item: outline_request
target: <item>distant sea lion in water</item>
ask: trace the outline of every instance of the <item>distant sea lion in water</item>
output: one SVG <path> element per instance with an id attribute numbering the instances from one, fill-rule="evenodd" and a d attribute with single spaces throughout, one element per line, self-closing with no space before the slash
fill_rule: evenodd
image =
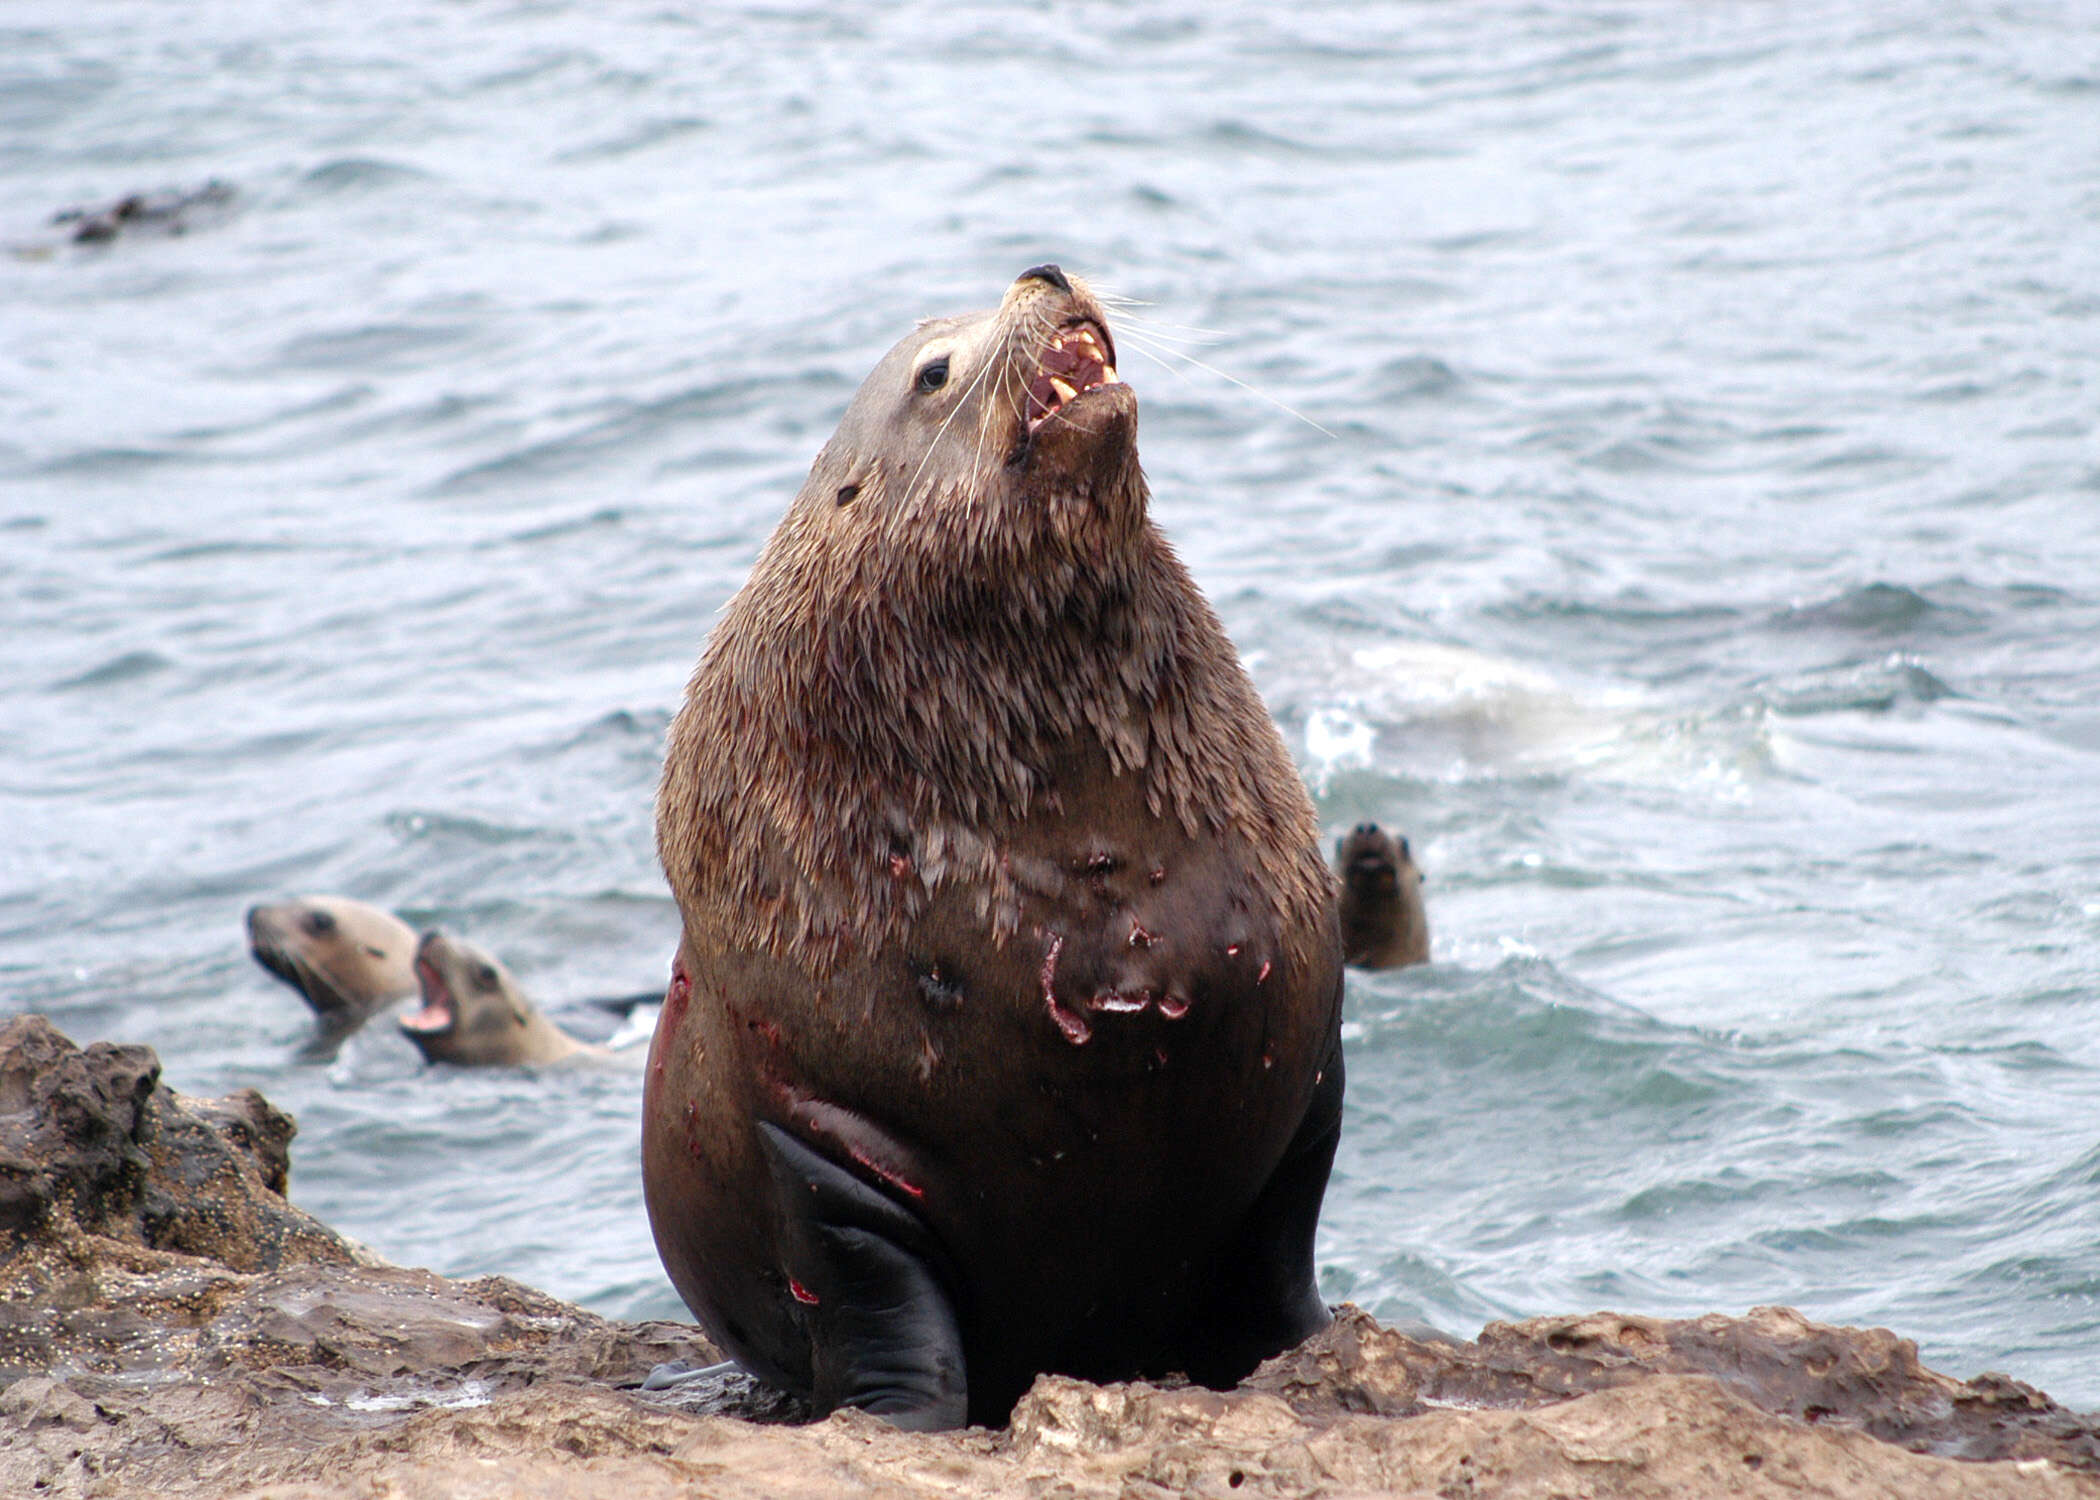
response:
<path id="1" fill-rule="evenodd" d="M 1177 1371 L 1223 1386 L 1329 1321 L 1314 1280 L 1312 1240 L 1342 1118 L 1341 957 L 1333 888 L 1308 795 L 1221 626 L 1152 522 L 1135 446 L 1137 399 L 1117 378 L 1106 314 L 1085 287 L 1047 264 L 1023 273 L 994 312 L 925 322 L 876 366 L 712 635 L 670 734 L 658 806 L 659 851 L 683 918 L 683 937 L 649 1058 L 642 1133 L 645 1199 L 667 1273 L 709 1333 L 747 1367 L 825 1410 L 853 1405 L 914 1428 L 1000 1422 L 1040 1371 L 1106 1379 Z"/>
<path id="2" fill-rule="evenodd" d="M 1390 836 L 1373 823 L 1361 823 L 1336 845 L 1336 870 L 1342 881 L 1340 919 L 1345 958 L 1350 965 L 1373 969 L 1395 968 L 1428 961 L 1430 955 L 1428 925 L 1421 889 L 1422 878 L 1405 837 Z"/>
<path id="3" fill-rule="evenodd" d="M 222 211 L 235 197 L 233 186 L 214 178 L 199 189 L 130 194 L 99 208 L 70 208 L 53 216 L 53 225 L 67 227 L 69 238 L 78 243 L 107 242 L 130 228 L 152 228 L 171 235 L 179 235 L 191 228 L 201 212 Z"/>
<path id="4" fill-rule="evenodd" d="M 314 895 L 251 907 L 246 917 L 251 953 L 262 966 L 298 991 L 313 1010 L 320 1029 L 308 1052 L 330 1055 L 343 1039 L 383 1008 L 418 991 L 414 963 L 417 935 L 404 921 L 378 908 L 343 896 Z"/>
<path id="5" fill-rule="evenodd" d="M 610 1050 L 582 1042 L 550 1022 L 522 992 L 504 965 L 470 942 L 434 929 L 422 937 L 413 962 L 423 1000 L 423 1008 L 398 1020 L 399 1028 L 430 1060 L 465 1066 L 544 1065 L 582 1057 L 611 1058 Z"/>

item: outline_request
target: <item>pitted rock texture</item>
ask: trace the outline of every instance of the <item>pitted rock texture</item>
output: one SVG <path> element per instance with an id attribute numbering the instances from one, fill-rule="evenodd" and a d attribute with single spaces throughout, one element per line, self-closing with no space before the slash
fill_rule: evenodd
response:
<path id="1" fill-rule="evenodd" d="M 204 1257 L 236 1270 L 261 1271 L 299 1263 L 356 1264 L 358 1249 L 285 1199 L 294 1121 L 250 1088 L 218 1100 L 183 1099 L 159 1084 L 160 1064 L 150 1048 L 97 1043 L 79 1049 L 39 1015 L 0 1023 L 0 1258 L 90 1235 L 145 1250 Z"/>
<path id="2" fill-rule="evenodd" d="M 1410 1337 L 1345 1307 L 1331 1329 L 1265 1365 L 1237 1391 L 1040 1378 L 1003 1431 L 908 1435 L 856 1412 L 798 1426 L 794 1404 L 737 1373 L 663 1393 L 641 1388 L 652 1366 L 719 1358 L 683 1325 L 613 1323 L 498 1277 L 458 1281 L 377 1262 L 282 1200 L 291 1122 L 252 1093 L 201 1103 L 168 1092 L 148 1049 L 73 1045 L 32 1017 L 0 1028 L 0 1495 L 72 1497 L 571 1497 L 575 1500 L 868 1496 L 1217 1497 L 1676 1497 L 2100 1500 L 2100 1425 L 2003 1376 L 1960 1382 L 1919 1366 L 1914 1345 L 1886 1331 L 1816 1326 L 1785 1308 L 1675 1322 L 1602 1313 L 1489 1326 L 1475 1342 Z"/>
<path id="3" fill-rule="evenodd" d="M 1348 1308 L 1328 1333 L 1262 1367 L 1247 1387 L 1276 1391 L 1302 1410 L 1404 1414 L 1436 1405 L 1527 1409 L 1669 1375 L 1705 1375 L 1760 1410 L 1812 1424 L 1842 1424 L 1915 1452 L 1972 1460 L 2041 1458 L 2100 1475 L 2100 1417 L 2069 1412 L 2035 1389 L 1997 1373 L 1960 1382 L 1921 1365 L 1915 1343 L 1884 1329 L 1854 1329 L 1815 1324 L 1789 1308 L 1761 1307 L 1740 1319 L 1715 1314 L 1691 1320 L 1665 1320 L 1604 1312 L 1489 1324 L 1472 1344 L 1415 1341 Z"/>

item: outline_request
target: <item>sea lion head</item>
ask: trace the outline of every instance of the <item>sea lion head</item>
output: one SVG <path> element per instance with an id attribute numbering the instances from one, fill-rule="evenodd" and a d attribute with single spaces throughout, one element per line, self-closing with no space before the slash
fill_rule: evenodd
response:
<path id="1" fill-rule="evenodd" d="M 259 964 L 300 992 L 325 1030 L 340 1033 L 355 1029 L 379 1009 L 417 990 L 413 966 L 416 934 L 398 918 L 373 906 L 341 896 L 315 895 L 251 907 L 246 918 L 251 952 Z"/>
<path id="2" fill-rule="evenodd" d="M 1426 961 L 1429 955 L 1428 925 L 1421 890 L 1422 877 L 1406 838 L 1387 833 L 1373 822 L 1361 823 L 1336 844 L 1336 868 L 1342 883 L 1340 913 L 1346 961 L 1359 967 L 1388 968 Z"/>
<path id="3" fill-rule="evenodd" d="M 1136 458 L 1136 397 L 1116 374 L 1114 342 L 1103 307 L 1085 283 L 1046 263 L 1021 273 L 994 310 L 926 320 L 892 348 L 863 383 L 790 510 L 775 544 L 825 561 L 822 571 L 828 579 L 927 600 L 940 579 L 968 585 L 1046 563 L 1089 563 L 1133 539 L 1144 519 L 1145 493 Z"/>
<path id="4" fill-rule="evenodd" d="M 1396 837 L 1385 832 L 1376 823 L 1366 822 L 1358 825 L 1337 844 L 1337 868 L 1347 888 L 1366 897 L 1389 897 L 1399 890 L 1403 874 L 1419 885 L 1420 875 L 1412 859 L 1410 846 L 1404 836 Z"/>
<path id="5" fill-rule="evenodd" d="M 425 933 L 415 952 L 414 971 L 421 988 L 423 1008 L 399 1019 L 400 1028 L 428 1060 L 470 1066 L 517 1064 L 553 1061 L 579 1049 L 577 1044 L 544 1019 L 502 964 L 472 943 L 435 929 Z"/>

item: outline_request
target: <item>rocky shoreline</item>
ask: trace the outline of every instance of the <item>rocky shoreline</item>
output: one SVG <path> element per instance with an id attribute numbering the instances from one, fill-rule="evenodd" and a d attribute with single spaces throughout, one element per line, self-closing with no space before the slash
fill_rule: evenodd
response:
<path id="1" fill-rule="evenodd" d="M 1960 1382 L 1920 1366 L 1914 1345 L 1888 1332 L 1818 1326 L 1783 1308 L 1675 1321 L 1602 1313 L 1490 1325 L 1473 1343 L 1411 1338 L 1348 1308 L 1329 1330 L 1226 1394 L 1186 1386 L 1039 1380 L 1005 1430 L 916 1436 L 852 1412 L 809 1424 L 791 1402 L 738 1374 L 673 1394 L 643 1388 L 653 1365 L 718 1357 L 685 1325 L 614 1323 L 497 1276 L 458 1281 L 381 1262 L 285 1200 L 293 1122 L 252 1090 L 204 1101 L 169 1091 L 151 1049 L 98 1043 L 79 1049 L 38 1016 L 0 1024 L 0 1494 L 31 1496 L 469 1497 L 872 1496 L 1681 1496 L 2100 1497 L 2100 1415 L 2071 1413 L 2030 1387 L 1996 1374 Z"/>

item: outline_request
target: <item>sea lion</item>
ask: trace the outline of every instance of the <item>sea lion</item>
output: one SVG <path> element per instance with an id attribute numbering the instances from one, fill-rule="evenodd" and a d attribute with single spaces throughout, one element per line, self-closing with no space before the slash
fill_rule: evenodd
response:
<path id="1" fill-rule="evenodd" d="M 1342 1118 L 1341 955 L 1333 886 L 1306 791 L 1220 624 L 1148 515 L 1133 391 L 1117 379 L 1107 316 L 1086 287 L 1048 264 L 1022 273 L 994 312 L 924 322 L 876 365 L 712 635 L 670 731 L 657 811 L 659 851 L 684 927 L 646 1075 L 642 1171 L 652 1230 L 671 1281 L 711 1335 L 744 1366 L 825 1410 L 854 1405 L 911 1428 L 999 1422 L 1040 1371 L 1104 1379 L 1178 1371 L 1223 1386 L 1329 1321 L 1314 1280 L 1312 1240 Z"/>
<path id="2" fill-rule="evenodd" d="M 1421 892 L 1422 877 L 1405 836 L 1396 838 L 1382 831 L 1375 823 L 1365 822 L 1336 844 L 1336 871 L 1341 879 L 1340 923 L 1346 960 L 1349 965 L 1372 969 L 1395 968 L 1428 961 L 1430 951 L 1426 911 Z"/>
<path id="3" fill-rule="evenodd" d="M 133 228 L 153 228 L 170 235 L 180 235 L 192 228 L 200 215 L 223 210 L 235 197 L 233 186 L 214 178 L 199 189 L 130 194 L 98 208 L 74 207 L 58 212 L 51 221 L 56 226 L 67 226 L 68 237 L 76 243 L 104 243 Z"/>
<path id="4" fill-rule="evenodd" d="M 313 1010 L 320 1031 L 308 1050 L 331 1053 L 347 1036 L 388 1005 L 417 992 L 415 969 L 416 932 L 398 918 L 366 903 L 335 895 L 313 895 L 249 908 L 246 918 L 251 953 L 260 965 L 297 990 Z"/>
<path id="5" fill-rule="evenodd" d="M 401 1031 L 421 1050 L 427 1060 L 465 1066 L 544 1065 L 586 1056 L 610 1058 L 610 1050 L 580 1041 L 551 1022 L 526 998 L 505 966 L 472 943 L 435 929 L 424 934 L 415 952 L 414 970 L 422 991 L 423 1008 L 398 1020 Z"/>

